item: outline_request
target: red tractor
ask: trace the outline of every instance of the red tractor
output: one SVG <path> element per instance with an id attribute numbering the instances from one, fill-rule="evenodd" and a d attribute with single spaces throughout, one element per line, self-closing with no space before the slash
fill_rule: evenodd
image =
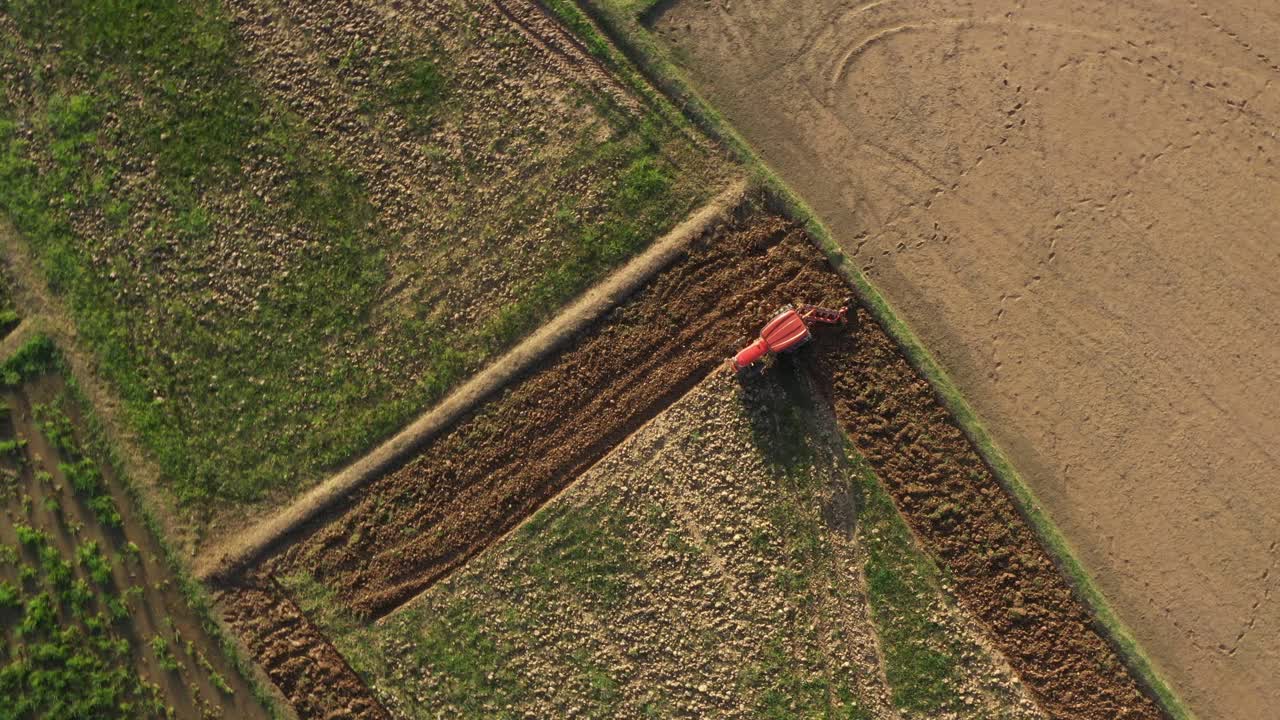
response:
<path id="1" fill-rule="evenodd" d="M 838 311 L 811 305 L 800 305 L 795 307 L 789 306 L 779 313 L 763 327 L 757 340 L 737 353 L 732 362 L 735 370 L 742 370 L 754 364 L 767 355 L 790 351 L 802 345 L 812 338 L 810 327 L 812 323 L 841 324 L 846 322 L 847 307 L 842 307 Z"/>

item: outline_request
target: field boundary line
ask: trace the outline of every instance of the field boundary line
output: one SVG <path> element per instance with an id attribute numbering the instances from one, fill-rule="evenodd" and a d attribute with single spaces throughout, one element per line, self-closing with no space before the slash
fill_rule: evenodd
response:
<path id="1" fill-rule="evenodd" d="M 1101 636 L 1113 647 L 1140 687 L 1154 698 L 1161 709 L 1173 720 L 1193 720 L 1197 718 L 1141 647 L 1128 626 L 1120 619 L 1055 522 L 1048 516 L 1038 498 L 1000 448 L 949 375 L 877 288 L 849 261 L 818 214 L 796 193 L 722 114 L 696 90 L 688 75 L 675 64 L 671 52 L 643 23 L 671 5 L 675 0 L 654 0 L 640 4 L 638 12 L 631 13 L 614 5 L 617 0 L 575 0 L 609 35 L 618 48 L 703 131 L 728 148 L 786 216 L 803 224 L 836 271 L 846 280 L 914 367 L 926 380 L 1007 493 L 1094 620 Z"/>
<path id="2" fill-rule="evenodd" d="M 556 350 L 614 306 L 627 298 L 683 253 L 687 245 L 740 204 L 750 185 L 746 178 L 739 178 L 648 248 L 581 295 L 525 339 L 452 392 L 388 440 L 316 486 L 282 510 L 240 533 L 221 549 L 209 549 L 195 560 L 195 575 L 205 582 L 226 579 L 270 550 L 291 533 L 368 482 L 391 470 L 496 392 Z"/>
<path id="3" fill-rule="evenodd" d="M 474 554 L 460 566 L 442 576 L 403 602 L 375 619 L 374 625 L 382 625 L 433 590 L 442 582 L 495 548 L 505 543 L 554 503 L 581 484 L 582 479 L 612 457 L 627 443 L 640 433 L 648 428 L 674 406 L 700 388 L 718 373 L 727 372 L 727 363 L 721 363 L 703 376 L 683 394 L 663 407 L 615 444 L 597 460 L 591 464 L 514 525 L 503 532 Z"/>

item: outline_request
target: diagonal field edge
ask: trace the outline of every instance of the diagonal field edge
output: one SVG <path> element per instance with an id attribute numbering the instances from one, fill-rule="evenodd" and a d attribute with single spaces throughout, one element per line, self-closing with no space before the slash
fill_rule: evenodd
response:
<path id="1" fill-rule="evenodd" d="M 1079 559 L 1074 548 L 1045 510 L 1034 492 L 1001 449 L 944 368 L 877 289 L 845 256 L 828 228 L 809 205 L 789 186 L 725 117 L 697 89 L 646 25 L 671 0 L 659 0 L 634 13 L 615 7 L 612 0 L 576 0 L 654 86 L 673 100 L 697 127 L 730 150 L 761 186 L 776 198 L 783 213 L 804 225 L 817 246 L 826 254 L 833 268 L 848 281 L 868 308 L 903 351 L 911 365 L 921 373 L 971 441 L 1072 586 L 1073 591 L 1103 630 L 1102 634 L 1140 684 L 1173 720 L 1198 720 L 1196 716 L 1139 643 Z"/>
<path id="2" fill-rule="evenodd" d="M 392 618 L 430 592 L 441 582 L 456 572 L 460 572 L 471 562 L 490 550 L 503 544 L 533 521 L 540 513 L 579 485 L 579 482 L 616 453 L 635 437 L 646 430 L 655 422 L 664 416 L 670 408 L 682 401 L 718 373 L 727 371 L 728 364 L 720 364 L 705 374 L 698 376 L 689 388 L 670 401 L 665 403 L 639 425 L 633 429 L 564 485 L 548 497 L 516 523 L 487 542 L 483 547 L 472 554 L 471 558 L 462 565 L 448 572 L 408 598 L 374 618 L 374 624 L 383 625 Z"/>
<path id="3" fill-rule="evenodd" d="M 284 509 L 247 529 L 220 550 L 206 553 L 195 560 L 195 576 L 204 581 L 223 581 L 267 552 L 283 538 L 366 483 L 400 463 L 496 391 L 561 346 L 567 340 L 623 300 L 675 260 L 692 240 L 739 204 L 747 189 L 748 181 L 741 177 L 646 250 L 590 289 L 511 350 L 482 370 L 390 439 L 300 497 Z"/>

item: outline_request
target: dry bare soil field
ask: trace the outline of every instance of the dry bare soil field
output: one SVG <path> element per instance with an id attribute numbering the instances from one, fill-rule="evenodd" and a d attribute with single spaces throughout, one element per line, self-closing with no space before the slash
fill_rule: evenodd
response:
<path id="1" fill-rule="evenodd" d="M 837 240 L 941 360 L 1039 496 L 1145 648 L 1203 718 L 1271 718 L 1280 702 L 1280 606 L 1274 597 L 1280 560 L 1280 508 L 1274 484 L 1280 473 L 1280 284 L 1280 166 L 1280 5 L 1241 0 L 1029 3 L 1012 1 L 679 0 L 661 4 L 650 20 L 703 93 L 828 224 Z"/>

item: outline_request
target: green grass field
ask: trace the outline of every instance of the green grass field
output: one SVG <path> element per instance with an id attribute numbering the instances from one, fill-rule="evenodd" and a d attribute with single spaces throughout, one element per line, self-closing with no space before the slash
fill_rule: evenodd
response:
<path id="1" fill-rule="evenodd" d="M 11 81 L 0 96 L 0 208 L 34 250 L 51 285 L 70 307 L 80 333 L 125 401 L 126 413 L 185 507 L 200 510 L 290 495 L 391 433 L 586 286 L 645 245 L 711 193 L 717 160 L 689 142 L 673 113 L 631 116 L 583 86 L 553 100 L 573 109 L 561 128 L 521 127 L 516 111 L 496 110 L 460 153 L 432 144 L 478 103 L 492 102 L 499 90 L 474 84 L 462 60 L 498 47 L 533 53 L 519 38 L 478 39 L 466 34 L 386 50 L 390 59 L 368 69 L 369 82 L 349 90 L 374 130 L 388 117 L 403 118 L 442 182 L 440 195 L 415 198 L 413 207 L 441 230 L 393 230 L 396 220 L 374 205 L 373 181 L 321 139 L 312 125 L 250 74 L 241 40 L 219 4 L 204 0 L 41 3 L 11 0 L 0 25 L 0 68 Z M 524 175 L 517 191 L 492 201 L 481 194 L 497 158 L 504 177 Z M 503 247 L 533 232 L 544 238 L 536 253 L 504 252 Z M 469 275 L 468 268 L 484 260 L 503 281 Z M 338 66 L 369 63 L 354 48 Z M 580 188 L 576 194 L 547 194 L 566 182 Z"/>

